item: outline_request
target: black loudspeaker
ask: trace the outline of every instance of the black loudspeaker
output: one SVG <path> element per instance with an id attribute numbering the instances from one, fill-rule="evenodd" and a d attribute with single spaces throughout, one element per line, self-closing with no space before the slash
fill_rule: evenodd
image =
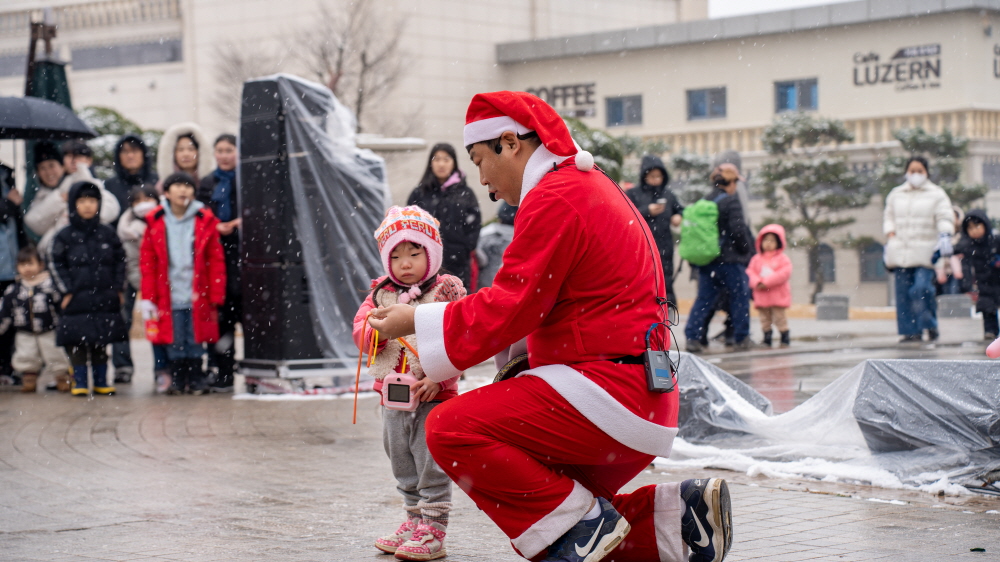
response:
<path id="1" fill-rule="evenodd" d="M 310 313 L 310 293 L 304 268 L 301 264 L 293 265 L 256 265 L 244 263 L 242 274 L 244 294 L 243 308 L 244 312 L 245 356 L 252 359 L 274 361 L 321 358 L 323 355 L 317 345 Z"/>

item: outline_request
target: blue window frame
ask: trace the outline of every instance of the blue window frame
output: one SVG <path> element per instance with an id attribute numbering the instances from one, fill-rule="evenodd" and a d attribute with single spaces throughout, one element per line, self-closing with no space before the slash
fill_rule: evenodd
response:
<path id="1" fill-rule="evenodd" d="M 793 81 L 775 82 L 775 88 L 776 112 L 795 111 L 809 111 L 818 109 L 818 84 L 816 79 L 806 79 Z"/>
<path id="2" fill-rule="evenodd" d="M 642 95 L 634 95 L 632 96 L 623 96 L 610 98 L 606 98 L 607 126 L 642 125 Z"/>
<path id="3" fill-rule="evenodd" d="M 726 117 L 726 87 L 714 88 L 687 91 L 687 98 L 688 120 L 694 120 L 699 119 L 722 118 Z"/>

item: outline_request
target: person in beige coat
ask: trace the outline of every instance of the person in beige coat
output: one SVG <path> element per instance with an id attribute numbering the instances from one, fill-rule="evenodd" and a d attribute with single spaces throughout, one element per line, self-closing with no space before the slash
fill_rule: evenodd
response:
<path id="1" fill-rule="evenodd" d="M 895 272 L 896 303 L 898 332 L 902 337 L 901 342 L 921 342 L 925 329 L 931 342 L 938 338 L 934 281 L 935 275 L 933 257 L 938 250 L 945 259 L 953 254 L 951 237 L 954 233 L 954 216 L 950 200 L 945 191 L 928 179 L 929 163 L 924 157 L 912 156 L 907 163 L 905 183 L 893 189 L 886 198 L 883 230 L 888 239 L 885 249 L 885 263 L 887 268 Z"/>

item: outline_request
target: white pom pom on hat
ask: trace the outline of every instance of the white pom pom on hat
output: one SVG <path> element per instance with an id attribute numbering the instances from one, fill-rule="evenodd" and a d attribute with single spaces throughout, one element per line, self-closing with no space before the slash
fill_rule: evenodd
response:
<path id="1" fill-rule="evenodd" d="M 576 158 L 575 163 L 578 170 L 589 171 L 594 167 L 593 155 L 581 149 L 574 141 L 562 118 L 551 106 L 536 96 L 523 92 L 500 91 L 496 92 L 477 94 L 472 100 L 467 111 L 466 123 L 463 133 L 465 146 L 498 138 L 507 131 L 520 135 L 535 131 L 546 149 L 558 156 Z"/>

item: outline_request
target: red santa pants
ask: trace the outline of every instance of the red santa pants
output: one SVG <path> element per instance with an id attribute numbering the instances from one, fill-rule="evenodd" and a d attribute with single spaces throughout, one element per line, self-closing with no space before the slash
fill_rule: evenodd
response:
<path id="1" fill-rule="evenodd" d="M 589 421 L 539 377 L 525 376 L 477 389 L 446 401 L 433 410 L 426 421 L 428 447 L 439 465 L 509 537 L 516 551 L 529 559 L 543 559 L 547 547 L 579 521 L 588 510 L 595 495 L 609 499 L 633 528 L 621 545 L 606 559 L 618 562 L 661 560 L 665 562 L 688 560 L 679 529 L 684 508 L 677 483 L 643 487 L 628 495 L 615 493 L 649 465 L 654 457 L 631 449 L 615 441 Z"/>

